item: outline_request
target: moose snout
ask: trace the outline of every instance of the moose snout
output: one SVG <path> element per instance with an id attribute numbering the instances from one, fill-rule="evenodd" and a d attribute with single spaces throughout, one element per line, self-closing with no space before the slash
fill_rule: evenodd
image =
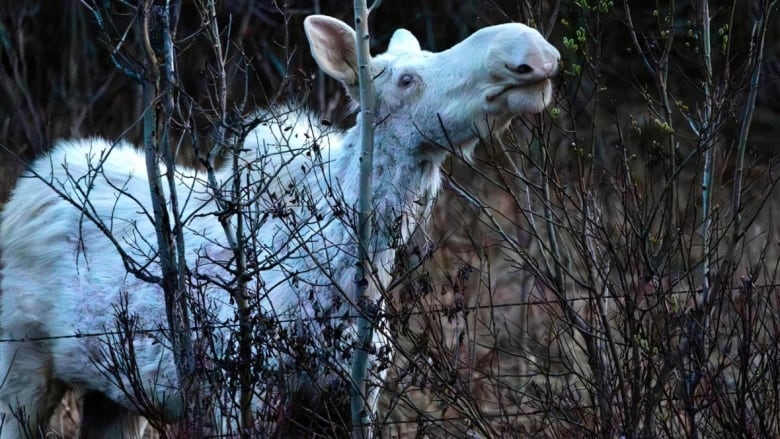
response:
<path id="1" fill-rule="evenodd" d="M 541 60 L 537 59 L 515 64 L 506 63 L 504 66 L 506 70 L 513 72 L 513 76 L 522 83 L 532 83 L 549 79 L 553 77 L 557 74 L 560 60 L 551 58 Z"/>
<path id="2" fill-rule="evenodd" d="M 517 63 L 507 63 L 503 66 L 526 80 L 532 80 L 549 79 L 557 74 L 559 65 L 559 56 L 553 53 L 542 53 L 527 54 L 523 57 L 522 61 Z"/>
<path id="3" fill-rule="evenodd" d="M 542 71 L 546 78 L 549 78 L 556 75 L 559 63 L 559 59 L 554 61 L 547 61 L 543 63 L 541 67 Z"/>

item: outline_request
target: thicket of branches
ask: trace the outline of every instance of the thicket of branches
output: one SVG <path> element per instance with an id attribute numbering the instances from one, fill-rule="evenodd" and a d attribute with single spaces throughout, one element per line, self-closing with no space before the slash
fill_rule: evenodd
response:
<path id="1" fill-rule="evenodd" d="M 776 189 L 780 103 L 780 30 L 777 0 L 632 2 L 622 0 L 417 2 L 384 1 L 371 22 L 375 48 L 383 48 L 395 27 L 407 27 L 432 51 L 448 47 L 483 25 L 513 20 L 537 26 L 560 49 L 564 61 L 555 104 L 545 115 L 520 119 L 506 137 L 485 142 L 472 163 L 454 158 L 448 166 L 445 187 L 427 231 L 399 249 L 398 287 L 389 294 L 385 319 L 396 350 L 383 391 L 377 427 L 384 436 L 563 437 L 780 437 L 780 232 L 775 215 L 780 203 Z M 55 138 L 97 135 L 143 142 L 144 78 L 133 77 L 146 60 L 134 2 L 40 1 L 4 2 L 0 6 L 0 165 L 4 199 L 23 163 L 46 150 Z M 336 124 L 349 124 L 343 91 L 316 72 L 302 37 L 301 20 L 318 11 L 350 21 L 352 5 L 312 2 L 218 1 L 211 15 L 208 1 L 175 10 L 176 85 L 160 114 L 180 162 L 197 163 L 217 144 L 246 131 L 249 114 L 270 103 L 304 100 Z M 294 427 L 293 431 L 327 435 L 343 434 L 343 413 L 317 413 L 327 420 Z M 167 431 L 163 421 L 147 414 L 162 435 Z M 225 383 L 225 378 L 212 376 L 211 387 Z M 120 335 L 132 328 L 119 318 Z M 109 352 L 121 353 L 121 336 Z"/>

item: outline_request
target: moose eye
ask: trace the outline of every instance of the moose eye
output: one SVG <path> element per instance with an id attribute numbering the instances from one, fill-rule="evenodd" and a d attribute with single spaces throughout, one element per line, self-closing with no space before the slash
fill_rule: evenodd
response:
<path id="1" fill-rule="evenodd" d="M 412 75 L 410 74 L 403 74 L 399 79 L 398 83 L 400 87 L 406 88 L 410 86 L 413 83 L 414 79 Z"/>

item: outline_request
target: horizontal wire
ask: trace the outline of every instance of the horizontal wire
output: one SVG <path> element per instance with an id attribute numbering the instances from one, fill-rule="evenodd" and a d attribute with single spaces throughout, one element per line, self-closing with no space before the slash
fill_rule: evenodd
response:
<path id="1" fill-rule="evenodd" d="M 481 304 L 465 306 L 447 305 L 430 306 L 423 310 L 409 311 L 395 313 L 384 311 L 380 312 L 380 319 L 388 319 L 421 315 L 435 314 L 445 314 L 449 317 L 452 312 L 460 313 L 490 309 L 526 306 L 538 306 L 543 305 L 550 306 L 559 305 L 560 301 L 552 299 L 544 300 L 534 300 L 495 304 Z M 124 335 L 129 331 L 110 330 L 100 332 L 78 333 L 34 337 L 12 338 L 0 338 L 0 343 L 16 343 L 86 338 Z M 301 317 L 279 318 L 270 317 L 273 321 L 281 324 L 299 322 L 321 322 L 325 320 L 337 320 L 354 319 L 360 316 L 359 314 L 342 314 L 337 316 L 321 317 Z M 189 331 L 196 332 L 208 329 L 235 329 L 240 327 L 239 323 L 231 324 L 193 326 Z M 131 331 L 140 334 L 154 334 L 170 332 L 167 328 L 136 328 Z M 695 294 L 696 291 L 685 291 L 681 290 L 657 294 L 649 293 L 644 296 L 662 296 Z M 565 302 L 570 303 L 593 300 L 591 297 L 566 298 Z M 779 288 L 780 284 L 763 284 L 761 285 L 754 285 L 754 289 Z M 603 295 L 600 299 L 619 299 L 625 296 Z M 739 289 L 735 288 L 731 291 Z"/>

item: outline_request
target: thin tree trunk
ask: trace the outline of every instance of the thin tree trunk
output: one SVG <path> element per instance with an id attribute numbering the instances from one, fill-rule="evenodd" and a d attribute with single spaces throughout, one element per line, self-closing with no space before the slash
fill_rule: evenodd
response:
<path id="1" fill-rule="evenodd" d="M 369 247 L 371 232 L 371 214 L 374 128 L 374 108 L 375 100 L 373 84 L 370 68 L 370 36 L 368 30 L 368 18 L 371 11 L 380 1 L 375 1 L 371 9 L 367 8 L 366 0 L 354 0 L 355 15 L 356 47 L 358 62 L 358 75 L 360 90 L 360 115 L 359 119 L 361 138 L 360 173 L 360 190 L 358 203 L 359 223 L 358 245 L 360 250 L 360 261 L 356 275 L 356 296 L 352 300 L 357 312 L 358 344 L 352 360 L 351 370 L 350 403 L 352 422 L 352 433 L 354 438 L 363 438 L 367 436 L 369 414 L 365 404 L 367 400 L 366 386 L 368 363 L 368 349 L 373 337 L 373 323 L 363 310 L 366 301 L 364 297 L 369 285 L 371 265 Z"/>
<path id="2" fill-rule="evenodd" d="M 143 82 L 144 115 L 143 120 L 143 139 L 158 249 L 158 255 L 162 277 L 160 284 L 164 291 L 166 312 L 179 383 L 185 404 L 182 427 L 187 435 L 194 437 L 202 437 L 202 417 L 199 408 L 200 399 L 194 385 L 194 353 L 190 336 L 188 307 L 185 293 L 184 246 L 181 220 L 178 216 L 178 201 L 176 197 L 174 173 L 175 165 L 170 143 L 170 121 L 173 111 L 174 52 L 171 25 L 171 0 L 167 0 L 161 5 L 156 5 L 150 0 L 143 5 L 142 35 L 146 58 L 148 75 Z M 159 164 L 161 158 L 166 166 L 166 181 L 169 187 L 168 200 L 163 189 L 163 180 Z M 178 3 L 173 12 L 178 16 Z"/>

